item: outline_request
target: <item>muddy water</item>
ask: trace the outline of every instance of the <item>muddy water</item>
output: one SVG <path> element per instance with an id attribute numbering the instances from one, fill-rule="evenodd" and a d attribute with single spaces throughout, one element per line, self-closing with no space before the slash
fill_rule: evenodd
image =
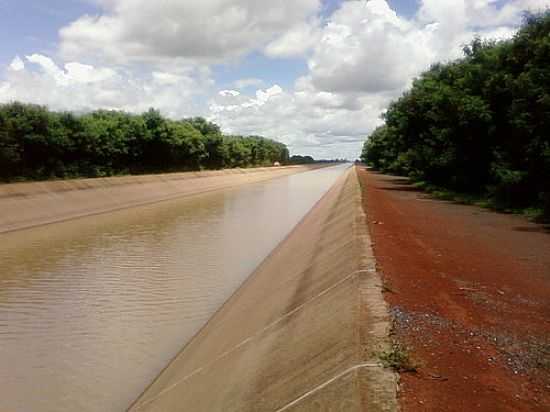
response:
<path id="1" fill-rule="evenodd" d="M 295 175 L 224 191 L 47 226 L 0 236 L 0 411 L 24 412 L 29 411 L 124 411 L 185 344 L 328 189 L 346 167 L 339 166 Z"/>

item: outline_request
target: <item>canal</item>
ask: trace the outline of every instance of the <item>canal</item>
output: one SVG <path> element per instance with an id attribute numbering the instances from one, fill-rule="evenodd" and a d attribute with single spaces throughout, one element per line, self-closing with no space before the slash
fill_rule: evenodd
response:
<path id="1" fill-rule="evenodd" d="M 231 189 L 0 235 L 0 410 L 17 412 L 122 411 L 135 399 L 323 195 L 349 165 L 342 165 L 307 172 Z"/>

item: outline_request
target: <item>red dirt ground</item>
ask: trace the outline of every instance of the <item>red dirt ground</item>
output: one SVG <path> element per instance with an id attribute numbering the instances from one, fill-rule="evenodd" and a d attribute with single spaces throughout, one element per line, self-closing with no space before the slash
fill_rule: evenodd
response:
<path id="1" fill-rule="evenodd" d="M 394 317 L 394 330 L 396 341 L 404 345 L 418 371 L 401 374 L 400 399 L 403 411 L 550 411 L 550 232 L 548 228 L 530 223 L 521 217 L 499 214 L 474 207 L 433 200 L 410 185 L 406 179 L 378 174 L 359 168 L 358 172 L 364 193 L 364 200 L 378 265 L 386 286 L 385 296 Z"/>

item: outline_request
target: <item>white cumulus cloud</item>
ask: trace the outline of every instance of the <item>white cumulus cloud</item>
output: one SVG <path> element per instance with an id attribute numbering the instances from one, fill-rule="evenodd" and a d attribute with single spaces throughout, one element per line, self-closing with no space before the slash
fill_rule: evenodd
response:
<path id="1" fill-rule="evenodd" d="M 268 43 L 274 41 L 316 14 L 320 8 L 320 0 L 284 0 L 272 1 L 242 0 L 205 0 L 197 1 L 165 0 L 158 2 L 147 0 L 97 0 L 103 11 L 99 16 L 85 15 L 60 30 L 62 54 L 67 58 L 88 58 L 92 55 L 119 63 L 138 61 L 157 62 L 164 59 L 182 59 L 211 62 L 239 57 L 253 50 L 260 50 Z"/>
<path id="2" fill-rule="evenodd" d="M 12 61 L 10 65 L 9 66 L 10 69 L 14 71 L 20 71 L 24 69 L 25 67 L 25 65 L 22 59 L 18 56 L 16 56 Z"/>
<path id="3" fill-rule="evenodd" d="M 135 112 L 141 112 L 153 107 L 160 109 L 166 115 L 177 118 L 204 112 L 204 108 L 198 107 L 194 100 L 195 96 L 210 92 L 212 85 L 208 70 L 189 70 L 176 73 L 156 71 L 140 75 L 122 68 L 106 67 L 96 67 L 75 62 L 70 62 L 61 67 L 48 56 L 34 54 L 26 57 L 27 63 L 16 64 L 16 71 L 13 63 L 5 70 L 4 79 L 0 84 L 0 102 L 20 101 L 46 105 L 55 110 L 87 111 L 99 108 Z"/>
<path id="4" fill-rule="evenodd" d="M 45 104 L 55 109 L 87 110 L 101 108 L 141 111 L 154 106 L 170 117 L 204 115 L 219 123 L 227 133 L 258 134 L 280 139 L 289 145 L 293 153 L 310 154 L 320 157 L 356 157 L 366 136 L 383 121 L 379 118 L 391 100 L 399 96 L 421 72 L 437 61 L 446 61 L 460 56 L 462 47 L 476 36 L 503 39 L 513 36 L 525 10 L 538 11 L 550 6 L 550 0 L 420 0 L 417 13 L 409 18 L 398 15 L 386 0 L 346 1 L 328 17 L 319 17 L 320 0 L 285 0 L 266 2 L 254 0 L 151 1 L 143 0 L 95 0 L 103 12 L 96 16 L 83 16 L 61 30 L 60 57 L 66 61 L 60 65 L 50 57 L 38 54 L 14 58 L 0 77 L 0 101 L 19 100 Z M 214 86 L 211 69 L 213 64 L 234 66 L 235 60 L 252 52 L 262 53 L 269 58 L 303 57 L 307 63 L 307 72 L 291 86 L 281 87 L 270 79 L 270 73 L 249 73 L 221 89 Z"/>
<path id="5" fill-rule="evenodd" d="M 258 90 L 256 97 L 243 95 L 211 101 L 212 117 L 229 131 L 259 134 L 281 138 L 296 153 L 310 153 L 320 157 L 331 156 L 354 158 L 358 155 L 365 137 L 382 122 L 380 117 L 391 100 L 399 96 L 421 72 L 437 61 L 444 61 L 461 56 L 463 46 L 477 36 L 501 39 L 509 38 L 516 32 L 524 10 L 538 11 L 550 5 L 550 0 L 511 0 L 504 4 L 493 0 L 422 0 L 417 14 L 410 19 L 397 15 L 386 0 L 371 0 L 367 3 L 354 1 L 344 2 L 319 30 L 308 61 L 309 73 L 296 81 L 294 90 L 281 92 L 259 106 L 258 95 L 262 97 L 266 91 Z"/>
<path id="6" fill-rule="evenodd" d="M 240 79 L 234 82 L 233 84 L 235 88 L 240 89 L 244 89 L 250 87 L 259 87 L 263 85 L 264 81 L 260 79 L 256 78 L 243 78 L 245 79 Z"/>
<path id="7" fill-rule="evenodd" d="M 235 97 L 240 95 L 240 92 L 239 92 L 235 90 L 223 90 L 219 92 L 219 95 L 224 97 L 231 96 Z"/>
<path id="8" fill-rule="evenodd" d="M 301 56 L 310 50 L 317 42 L 320 36 L 320 22 L 316 19 L 310 21 L 301 23 L 292 28 L 282 35 L 268 44 L 265 49 L 265 54 L 270 57 L 275 58 L 283 58 Z"/>

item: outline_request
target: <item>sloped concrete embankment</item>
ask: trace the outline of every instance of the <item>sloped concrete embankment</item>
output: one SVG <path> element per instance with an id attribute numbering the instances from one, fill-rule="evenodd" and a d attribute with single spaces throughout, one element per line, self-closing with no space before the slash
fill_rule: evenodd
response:
<path id="1" fill-rule="evenodd" d="M 9 184 L 0 185 L 0 233 L 23 229 L 56 222 L 143 205 L 156 202 L 270 179 L 306 171 L 320 167 L 319 165 L 297 166 L 242 169 L 133 176 Z"/>
<path id="2" fill-rule="evenodd" d="M 396 411 L 396 376 L 380 365 L 376 354 L 388 348 L 389 317 L 376 270 L 363 210 L 356 171 L 352 167 L 334 186 L 295 229 L 263 263 L 131 407 L 132 411 Z"/>

